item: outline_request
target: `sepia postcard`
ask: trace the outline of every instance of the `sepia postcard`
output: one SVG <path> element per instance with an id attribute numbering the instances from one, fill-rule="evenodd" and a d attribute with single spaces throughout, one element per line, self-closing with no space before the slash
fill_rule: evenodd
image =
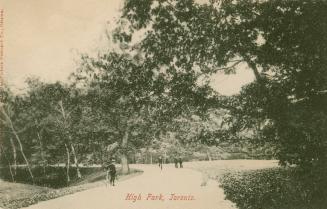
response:
<path id="1" fill-rule="evenodd" d="M 319 0 L 84 0 L 0 0 L 0 209 L 130 209 L 327 209 L 327 1 Z"/>

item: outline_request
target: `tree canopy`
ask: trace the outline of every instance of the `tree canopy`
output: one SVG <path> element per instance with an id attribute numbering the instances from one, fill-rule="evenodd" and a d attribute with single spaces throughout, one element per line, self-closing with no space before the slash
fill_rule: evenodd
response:
<path id="1" fill-rule="evenodd" d="M 325 133 L 324 128 L 326 88 L 326 33 L 327 28 L 326 1 L 256 1 L 252 0 L 236 1 L 217 1 L 199 2 L 191 0 L 185 1 L 178 1 L 170 0 L 164 1 L 146 0 L 139 5 L 139 1 L 127 0 L 124 6 L 122 17 L 125 21 L 125 27 L 117 31 L 118 40 L 125 41 L 133 40 L 133 35 L 138 31 L 144 31 L 145 38 L 136 44 L 130 43 L 136 48 L 144 53 L 144 57 L 159 66 L 173 67 L 178 72 L 191 74 L 194 76 L 209 75 L 223 69 L 227 73 L 233 72 L 239 63 L 244 62 L 253 72 L 256 78 L 255 82 L 244 87 L 240 95 L 233 98 L 229 98 L 227 104 L 231 105 L 232 114 L 239 119 L 234 126 L 240 129 L 253 128 L 261 124 L 259 129 L 262 133 L 261 138 L 270 141 L 279 148 L 278 157 L 283 162 L 302 164 L 323 160 L 326 147 L 324 137 Z"/>

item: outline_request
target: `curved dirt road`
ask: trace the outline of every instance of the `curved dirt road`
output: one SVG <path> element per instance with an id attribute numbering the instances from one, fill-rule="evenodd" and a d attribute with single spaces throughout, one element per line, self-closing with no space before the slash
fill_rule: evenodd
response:
<path id="1" fill-rule="evenodd" d="M 165 165 L 162 171 L 155 165 L 136 165 L 131 167 L 137 168 L 145 171 L 142 175 L 120 182 L 114 187 L 106 187 L 104 186 L 80 192 L 55 199 L 38 203 L 27 208 L 34 209 L 128 209 L 161 209 L 165 208 L 174 209 L 233 209 L 235 208 L 231 202 L 224 199 L 224 194 L 222 189 L 218 187 L 218 183 L 214 181 L 208 181 L 207 186 L 201 186 L 203 178 L 201 173 L 187 168 L 177 169 L 170 165 Z M 133 201 L 132 198 L 133 195 L 142 199 Z M 173 193 L 176 200 L 170 200 Z M 129 195 L 129 200 L 127 200 Z"/>

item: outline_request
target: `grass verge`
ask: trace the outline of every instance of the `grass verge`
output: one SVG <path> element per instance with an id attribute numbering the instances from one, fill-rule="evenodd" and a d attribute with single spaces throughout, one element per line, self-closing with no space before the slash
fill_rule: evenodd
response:
<path id="1" fill-rule="evenodd" d="M 0 207 L 4 208 L 13 209 L 24 207 L 37 203 L 41 201 L 45 201 L 70 194 L 104 185 L 105 172 L 101 171 L 96 172 L 86 176 L 80 181 L 75 182 L 74 184 L 68 187 L 64 187 L 59 189 L 55 189 L 51 188 L 32 185 L 26 184 L 6 182 L 4 181 L 0 182 Z M 126 175 L 119 175 L 118 181 L 122 181 L 133 177 L 141 174 L 142 171 L 135 169 L 131 169 L 130 174 Z"/>

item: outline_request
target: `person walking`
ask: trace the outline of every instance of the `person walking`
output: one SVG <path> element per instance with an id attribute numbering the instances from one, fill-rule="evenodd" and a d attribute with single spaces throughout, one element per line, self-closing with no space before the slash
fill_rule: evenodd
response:
<path id="1" fill-rule="evenodd" d="M 183 168 L 183 163 L 182 165 L 183 161 L 182 163 L 182 158 L 180 156 L 178 160 L 180 168 Z"/>
<path id="2" fill-rule="evenodd" d="M 174 157 L 174 160 L 175 168 L 178 168 L 178 161 L 177 157 Z"/>
<path id="3" fill-rule="evenodd" d="M 114 159 L 110 160 L 110 161 L 106 167 L 106 186 L 108 185 L 108 181 L 109 182 L 111 186 L 115 186 L 116 174 L 116 167 L 114 163 L 115 163 L 115 160 Z"/>
<path id="4" fill-rule="evenodd" d="M 163 160 L 161 156 L 160 156 L 158 160 L 160 170 L 161 169 L 162 171 L 162 168 Z"/>

